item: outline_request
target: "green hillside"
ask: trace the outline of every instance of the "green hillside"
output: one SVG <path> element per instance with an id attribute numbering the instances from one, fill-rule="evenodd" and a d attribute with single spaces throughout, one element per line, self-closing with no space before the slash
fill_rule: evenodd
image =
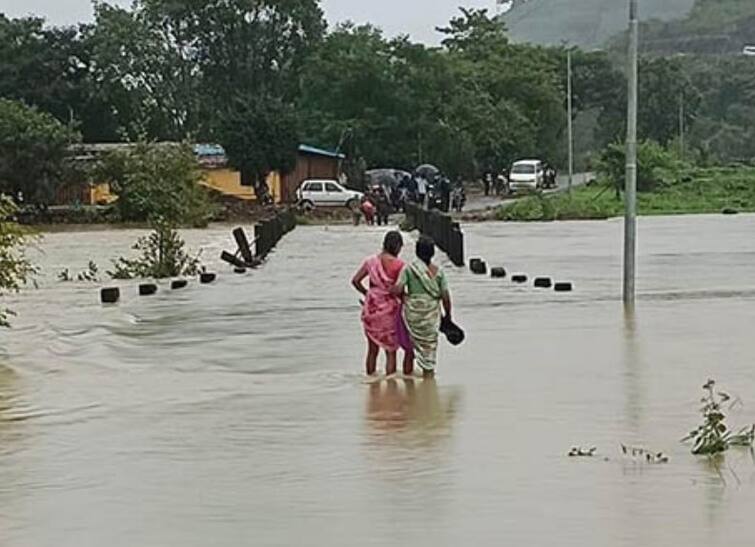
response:
<path id="1" fill-rule="evenodd" d="M 504 17 L 513 39 L 522 42 L 530 42 L 547 45 L 560 45 L 563 41 L 589 49 L 602 47 L 609 38 L 626 28 L 628 15 L 627 0 L 519 0 Z M 684 18 L 694 5 L 694 0 L 654 0 L 641 2 L 640 14 L 643 20 L 659 19 L 665 21 Z M 755 4 L 755 0 L 733 0 L 734 3 L 746 3 Z"/>
<path id="2" fill-rule="evenodd" d="M 696 0 L 694 7 L 686 17 L 673 21 L 664 22 L 656 20 L 643 23 L 641 30 L 641 54 L 665 56 L 679 54 L 698 55 L 740 55 L 745 45 L 755 45 L 755 0 Z M 618 34 L 609 41 L 608 47 L 618 53 L 626 47 L 626 31 Z"/>

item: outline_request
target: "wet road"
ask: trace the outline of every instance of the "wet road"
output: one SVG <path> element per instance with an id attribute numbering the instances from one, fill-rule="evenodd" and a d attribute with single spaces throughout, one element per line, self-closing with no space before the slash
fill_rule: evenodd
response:
<path id="1" fill-rule="evenodd" d="M 522 197 L 518 197 L 510 198 L 505 200 L 498 196 L 486 196 L 479 190 L 475 193 L 471 193 L 468 197 L 467 203 L 464 209 L 464 213 L 469 213 L 483 211 L 500 206 L 510 206 Z M 568 175 L 559 175 L 556 188 L 543 191 L 546 195 L 566 192 L 568 188 Z M 594 179 L 594 173 L 575 173 L 572 182 L 572 188 L 586 185 L 589 181 Z"/>
<path id="2" fill-rule="evenodd" d="M 733 451 L 719 467 L 693 457 L 678 441 L 696 422 L 701 383 L 713 376 L 745 402 L 731 414 L 732 425 L 755 421 L 754 325 L 755 321 L 755 216 L 640 219 L 640 300 L 636 316 L 626 318 L 619 303 L 621 222 L 467 225 L 469 254 L 515 271 L 573 281 L 577 291 L 566 296 L 475 276 L 449 267 L 449 278 L 469 341 L 458 350 L 442 346 L 438 380 L 366 382 L 361 373 L 363 344 L 358 321 L 358 301 L 347 282 L 360 260 L 378 247 L 383 233 L 375 229 L 303 227 L 288 236 L 263 270 L 236 277 L 214 261 L 221 249 L 232 245 L 228 227 L 186 233 L 189 244 L 224 274 L 215 285 L 139 300 L 130 284 L 121 306 L 100 307 L 95 285 L 57 283 L 60 268 L 84 269 L 90 257 L 102 265 L 128 247 L 138 233 L 126 231 L 49 234 L 42 243 L 40 288 L 9 301 L 20 314 L 14 330 L 0 334 L 0 546 L 11 547 L 314 545 L 535 545 L 539 546 L 744 545 L 751 543 L 750 515 L 755 502 L 755 465 L 749 452 Z M 621 459 L 618 443 L 640 445 L 670 454 L 668 466 L 649 466 Z M 577 460 L 564 457 L 572 445 L 598 446 L 600 458 Z"/>

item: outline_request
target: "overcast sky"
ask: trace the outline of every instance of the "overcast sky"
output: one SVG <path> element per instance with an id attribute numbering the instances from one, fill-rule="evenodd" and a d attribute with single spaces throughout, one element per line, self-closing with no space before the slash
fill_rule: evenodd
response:
<path id="1" fill-rule="evenodd" d="M 434 31 L 435 27 L 444 25 L 457 12 L 460 5 L 490 8 L 492 12 L 495 8 L 495 0 L 321 0 L 328 20 L 332 23 L 348 19 L 358 22 L 370 22 L 384 29 L 389 36 L 404 33 L 410 34 L 416 41 L 437 42 L 437 35 Z M 11 17 L 23 16 L 32 14 L 44 17 L 54 24 L 69 24 L 91 19 L 91 0 L 0 0 L 0 11 Z M 132 0 L 109 0 L 113 4 L 130 5 Z"/>

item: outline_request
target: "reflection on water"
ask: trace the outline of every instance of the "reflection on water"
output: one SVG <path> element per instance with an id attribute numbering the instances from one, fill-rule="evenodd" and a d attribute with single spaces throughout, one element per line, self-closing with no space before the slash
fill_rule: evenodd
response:
<path id="1" fill-rule="evenodd" d="M 381 444 L 381 440 L 396 433 L 403 433 L 397 436 L 413 446 L 429 447 L 450 437 L 460 395 L 455 391 L 449 395 L 441 396 L 436 378 L 417 379 L 413 378 L 399 379 L 390 378 L 382 382 L 373 382 L 369 384 L 367 410 L 367 422 L 371 431 L 376 437 L 375 444 Z"/>
<path id="2" fill-rule="evenodd" d="M 364 347 L 357 302 L 347 280 L 363 258 L 379 249 L 384 233 L 380 229 L 302 227 L 286 237 L 264 268 L 236 277 L 214 257 L 234 244 L 228 227 L 186 232 L 189 249 L 200 250 L 220 276 L 216 284 L 139 299 L 133 283 L 121 283 L 123 302 L 117 306 L 101 307 L 94 284 L 56 282 L 60 269 L 82 270 L 91 258 L 104 269 L 111 257 L 126 253 L 138 231 L 49 233 L 42 244 L 40 288 L 2 302 L 20 312 L 12 331 L 0 331 L 3 363 L 0 367 L 0 546 L 5 547 L 79 547 L 291 545 L 336 546 L 370 545 L 455 546 L 469 543 L 571 547 L 748 545 L 751 541 L 750 514 L 755 501 L 755 462 L 751 453 L 733 451 L 715 468 L 677 441 L 699 421 L 698 396 L 701 384 L 711 376 L 741 395 L 745 404 L 732 419 L 736 425 L 755 421 L 755 377 L 753 371 L 755 308 L 755 216 L 641 219 L 637 313 L 623 315 L 619 291 L 621 276 L 621 222 L 466 226 L 468 253 L 516 272 L 574 282 L 575 292 L 564 295 L 477 276 L 447 265 L 458 317 L 470 336 L 459 349 L 441 345 L 438 379 L 385 379 L 367 384 L 360 373 Z M 620 442 L 668 453 L 671 464 L 651 466 L 619 461 Z M 573 460 L 564 455 L 573 445 L 597 446 L 603 458 Z"/>

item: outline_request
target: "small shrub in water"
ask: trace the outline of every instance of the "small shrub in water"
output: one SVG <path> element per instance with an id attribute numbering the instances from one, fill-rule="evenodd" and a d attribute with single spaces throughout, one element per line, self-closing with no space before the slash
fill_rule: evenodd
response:
<path id="1" fill-rule="evenodd" d="M 752 446 L 755 439 L 755 425 L 744 428 L 737 433 L 731 432 L 725 422 L 726 418 L 722 407 L 733 398 L 725 392 L 715 390 L 716 384 L 715 380 L 709 380 L 704 386 L 705 396 L 701 399 L 702 407 L 703 423 L 686 437 L 682 442 L 693 441 L 692 453 L 696 455 L 711 455 L 723 453 L 733 446 Z"/>
<path id="2" fill-rule="evenodd" d="M 193 257 L 187 254 L 184 249 L 185 244 L 171 223 L 160 220 L 155 223 L 153 232 L 148 236 L 140 238 L 133 248 L 141 252 L 141 256 L 134 259 L 120 258 L 114 262 L 114 270 L 106 273 L 113 279 L 151 278 L 158 279 L 173 277 L 197 275 L 201 269 L 199 257 Z"/>

